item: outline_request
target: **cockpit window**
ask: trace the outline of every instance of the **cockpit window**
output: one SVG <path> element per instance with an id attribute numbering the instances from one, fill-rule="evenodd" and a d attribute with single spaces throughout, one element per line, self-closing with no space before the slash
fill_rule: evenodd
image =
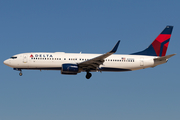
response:
<path id="1" fill-rule="evenodd" d="M 18 57 L 11 57 L 11 59 L 16 59 Z"/>

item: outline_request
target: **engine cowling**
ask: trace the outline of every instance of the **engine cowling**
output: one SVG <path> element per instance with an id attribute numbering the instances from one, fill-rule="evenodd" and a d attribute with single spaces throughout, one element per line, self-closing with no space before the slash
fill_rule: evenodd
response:
<path id="1" fill-rule="evenodd" d="M 76 75 L 78 73 L 79 69 L 78 65 L 76 64 L 62 64 L 62 67 L 61 74 L 67 74 Z"/>

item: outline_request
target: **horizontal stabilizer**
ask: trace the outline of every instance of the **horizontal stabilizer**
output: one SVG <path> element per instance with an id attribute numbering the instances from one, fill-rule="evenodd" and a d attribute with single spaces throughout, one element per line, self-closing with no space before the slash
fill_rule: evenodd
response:
<path id="1" fill-rule="evenodd" d="M 157 58 L 154 58 L 155 61 L 161 61 L 166 60 L 175 55 L 177 54 L 172 54 L 170 55 L 169 55 Z"/>

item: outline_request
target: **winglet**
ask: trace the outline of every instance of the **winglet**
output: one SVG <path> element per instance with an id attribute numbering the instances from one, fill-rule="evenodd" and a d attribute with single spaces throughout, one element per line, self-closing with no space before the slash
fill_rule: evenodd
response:
<path id="1" fill-rule="evenodd" d="M 120 40 L 119 40 L 114 47 L 109 53 L 115 53 L 116 52 L 120 42 Z"/>

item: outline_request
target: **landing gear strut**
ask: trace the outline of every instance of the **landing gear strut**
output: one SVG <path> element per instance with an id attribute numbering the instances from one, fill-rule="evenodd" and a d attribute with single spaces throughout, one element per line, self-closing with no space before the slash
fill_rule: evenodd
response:
<path id="1" fill-rule="evenodd" d="M 22 72 L 21 69 L 19 75 L 22 76 Z"/>
<path id="2" fill-rule="evenodd" d="M 88 79 L 90 79 L 92 75 L 91 73 L 87 72 L 86 77 Z"/>

